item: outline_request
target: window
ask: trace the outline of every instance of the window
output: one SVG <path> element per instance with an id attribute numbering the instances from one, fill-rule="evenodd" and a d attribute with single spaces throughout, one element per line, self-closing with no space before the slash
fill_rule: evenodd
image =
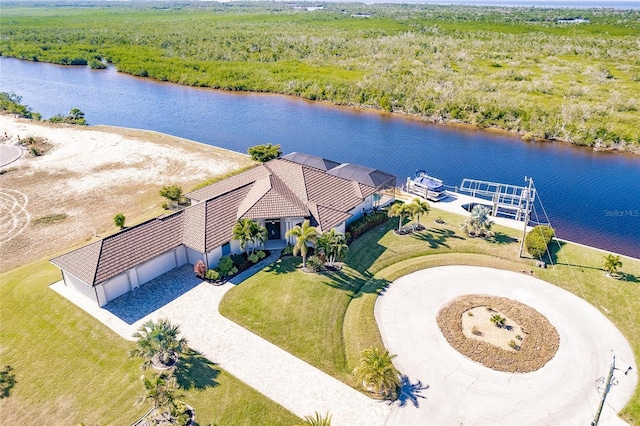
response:
<path id="1" fill-rule="evenodd" d="M 231 251 L 230 243 L 225 243 L 222 247 L 222 256 L 228 255 Z"/>

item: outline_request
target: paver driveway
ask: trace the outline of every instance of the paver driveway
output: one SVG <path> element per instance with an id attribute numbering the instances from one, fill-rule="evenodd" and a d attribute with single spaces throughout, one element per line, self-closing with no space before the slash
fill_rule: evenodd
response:
<path id="1" fill-rule="evenodd" d="M 470 425 L 491 424 L 516 425 L 589 425 L 599 404 L 599 395 L 595 386 L 597 380 L 608 373 L 613 353 L 617 356 L 619 370 L 615 374 L 618 384 L 612 387 L 601 418 L 600 425 L 625 424 L 614 413 L 622 409 L 631 396 L 638 381 L 634 355 L 627 341 L 609 320 L 590 304 L 563 289 L 527 275 L 494 269 L 464 266 L 446 266 L 427 269 L 410 274 L 393 282 L 376 302 L 375 314 L 386 347 L 397 356 L 393 363 L 413 382 L 419 381 L 430 387 L 422 393 L 427 399 L 418 399 L 419 406 L 394 407 L 387 421 L 388 425 Z M 467 294 L 485 294 L 507 297 L 529 305 L 545 316 L 556 328 L 560 336 L 560 345 L 556 356 L 537 372 L 514 374 L 494 371 L 470 360 L 452 348 L 439 330 L 435 319 L 439 309 L 456 297 Z M 630 364 L 634 368 L 627 376 L 623 373 Z"/>

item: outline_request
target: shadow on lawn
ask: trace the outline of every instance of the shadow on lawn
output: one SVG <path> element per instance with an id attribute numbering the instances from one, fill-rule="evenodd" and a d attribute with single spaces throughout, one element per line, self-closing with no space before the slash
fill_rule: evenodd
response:
<path id="1" fill-rule="evenodd" d="M 217 386 L 219 383 L 215 380 L 221 371 L 216 368 L 217 364 L 213 363 L 195 350 L 189 349 L 188 352 L 181 356 L 180 361 L 177 365 L 174 371 L 174 375 L 181 389 L 188 390 L 192 389 L 203 390 L 208 388 Z"/>
<path id="2" fill-rule="evenodd" d="M 518 241 L 518 239 L 510 236 L 501 232 L 495 232 L 492 237 L 486 239 L 490 242 L 500 245 L 504 245 L 514 243 Z"/>
<path id="3" fill-rule="evenodd" d="M 425 242 L 429 244 L 430 248 L 435 249 L 442 247 L 450 248 L 451 247 L 447 244 L 447 240 L 452 239 L 459 239 L 463 240 L 464 238 L 457 235 L 453 230 L 447 229 L 429 229 L 429 230 L 413 234 L 412 238 Z"/>

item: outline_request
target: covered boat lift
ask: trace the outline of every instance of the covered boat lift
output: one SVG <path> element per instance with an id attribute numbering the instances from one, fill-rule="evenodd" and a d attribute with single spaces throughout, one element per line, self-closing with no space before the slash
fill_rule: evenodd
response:
<path id="1" fill-rule="evenodd" d="M 531 217 L 531 213 L 536 197 L 536 190 L 531 183 L 527 186 L 519 186 L 465 178 L 462 182 L 459 188 L 459 192 L 469 195 L 474 198 L 491 202 L 491 215 L 504 217 L 520 221 L 527 221 Z"/>

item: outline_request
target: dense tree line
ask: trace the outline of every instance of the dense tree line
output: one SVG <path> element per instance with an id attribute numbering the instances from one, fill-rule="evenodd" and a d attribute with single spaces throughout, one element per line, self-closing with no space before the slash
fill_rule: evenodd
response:
<path id="1" fill-rule="evenodd" d="M 640 12 L 629 10 L 588 10 L 452 6 L 327 4 L 323 10 L 311 12 L 284 3 L 230 4 L 161 5 L 97 5 L 88 8 L 4 7 L 0 22 L 0 54 L 30 60 L 83 65 L 100 68 L 110 61 L 120 72 L 188 85 L 234 90 L 283 93 L 307 98 L 419 116 L 436 122 L 455 121 L 519 132 L 526 138 L 560 139 L 591 146 L 610 146 L 638 150 L 640 134 L 636 126 L 640 99 L 640 51 L 637 43 L 640 24 Z M 562 23 L 557 20 L 577 18 L 589 21 L 584 23 Z"/>

